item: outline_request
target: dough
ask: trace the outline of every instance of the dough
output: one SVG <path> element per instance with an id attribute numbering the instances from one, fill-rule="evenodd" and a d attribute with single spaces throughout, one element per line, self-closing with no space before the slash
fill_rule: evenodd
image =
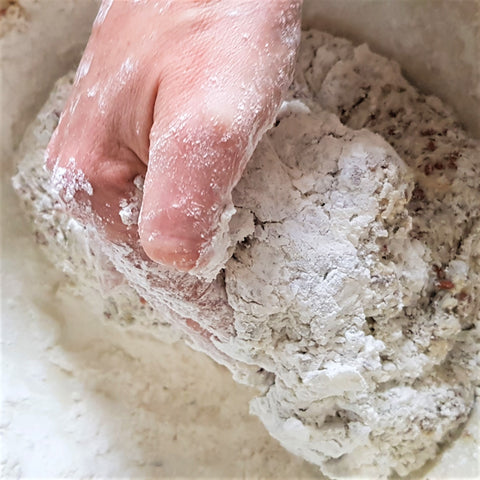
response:
<path id="1" fill-rule="evenodd" d="M 343 40 L 313 30 L 304 33 L 295 80 L 273 128 L 264 136 L 232 196 L 236 212 L 231 221 L 229 260 L 212 283 L 139 260 L 127 247 L 104 244 L 94 230 L 66 216 L 43 167 L 43 154 L 72 84 L 73 73 L 60 80 L 23 141 L 14 185 L 35 224 L 35 234 L 54 263 L 71 279 L 62 288 L 71 289 L 93 302 L 104 301 L 105 317 L 171 341 L 180 338 L 228 367 L 238 381 L 259 387 L 259 396 L 251 403 L 251 410 L 287 449 L 320 466 L 332 478 L 356 474 L 380 479 L 396 472 L 402 476 L 426 463 L 466 420 L 479 382 L 480 236 L 480 145 L 466 136 L 451 111 L 437 98 L 420 94 L 402 77 L 397 64 Z M 136 201 L 124 201 L 122 216 L 125 222 L 135 221 Z"/>

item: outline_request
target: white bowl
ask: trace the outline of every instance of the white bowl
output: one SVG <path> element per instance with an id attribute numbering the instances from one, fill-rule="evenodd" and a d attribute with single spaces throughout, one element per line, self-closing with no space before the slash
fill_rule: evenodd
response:
<path id="1" fill-rule="evenodd" d="M 22 0 L 22 19 L 11 24 L 0 43 L 2 78 L 0 99 L 2 178 L 2 360 L 3 364 L 2 425 L 4 432 L 2 475 L 29 476 L 175 477 L 319 478 L 316 468 L 287 453 L 269 436 L 256 418 L 248 416 L 248 402 L 254 391 L 235 384 L 228 373 L 207 358 L 181 345 L 163 345 L 149 338 L 132 337 L 127 330 L 101 323 L 82 299 L 58 297 L 50 303 L 61 275 L 54 271 L 37 250 L 9 184 L 14 168 L 10 155 L 57 78 L 77 64 L 98 6 L 95 0 Z M 305 23 L 360 42 L 367 41 L 373 50 L 399 60 L 408 78 L 424 90 L 432 92 L 457 109 L 461 119 L 474 135 L 480 135 L 479 28 L 480 7 L 476 1 L 358 0 L 312 0 L 304 4 Z M 439 458 L 417 474 L 424 478 L 478 477 L 479 416 L 477 407 L 467 426 Z"/>

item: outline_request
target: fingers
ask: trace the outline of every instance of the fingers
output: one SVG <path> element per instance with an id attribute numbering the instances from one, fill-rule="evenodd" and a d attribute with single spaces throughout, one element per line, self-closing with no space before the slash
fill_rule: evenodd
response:
<path id="1" fill-rule="evenodd" d="M 231 200 L 231 192 L 245 167 L 248 136 L 231 125 L 218 118 L 214 120 L 198 113 L 185 120 L 169 122 L 162 117 L 157 119 L 152 128 L 148 169 L 144 186 L 144 194 L 139 226 L 140 241 L 148 256 L 155 261 L 172 266 L 183 271 L 187 271 L 208 261 L 206 253 L 216 232 L 222 214 Z"/>

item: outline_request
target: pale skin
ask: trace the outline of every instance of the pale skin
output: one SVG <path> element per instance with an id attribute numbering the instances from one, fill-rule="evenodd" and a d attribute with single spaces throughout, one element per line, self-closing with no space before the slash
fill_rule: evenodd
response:
<path id="1" fill-rule="evenodd" d="M 221 216 L 260 136 L 271 123 L 292 78 L 296 50 L 299 41 L 301 0 L 104 0 L 96 20 L 79 68 L 73 90 L 47 151 L 47 167 L 55 173 L 66 167 L 67 174 L 80 170 L 92 188 L 88 192 L 80 190 L 68 204 L 71 213 L 86 222 L 92 222 L 111 241 L 130 244 L 143 251 L 152 260 L 183 271 L 202 266 L 202 254 L 214 237 Z M 133 181 L 139 176 L 145 176 L 141 212 L 137 228 L 124 224 L 119 214 L 121 200 L 131 198 L 136 189 Z"/>

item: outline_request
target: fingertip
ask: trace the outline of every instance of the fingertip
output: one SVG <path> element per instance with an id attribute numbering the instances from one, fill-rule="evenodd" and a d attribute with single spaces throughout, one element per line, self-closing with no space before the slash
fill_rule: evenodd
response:
<path id="1" fill-rule="evenodd" d="M 194 233 L 193 225 L 189 225 L 188 219 L 180 218 L 178 212 L 174 215 L 170 215 L 166 212 L 156 213 L 151 211 L 149 212 L 142 212 L 139 225 L 139 235 L 141 245 L 148 257 L 155 262 L 186 272 L 192 270 L 196 265 L 200 256 L 202 244 L 209 239 L 203 239 L 195 236 Z"/>

